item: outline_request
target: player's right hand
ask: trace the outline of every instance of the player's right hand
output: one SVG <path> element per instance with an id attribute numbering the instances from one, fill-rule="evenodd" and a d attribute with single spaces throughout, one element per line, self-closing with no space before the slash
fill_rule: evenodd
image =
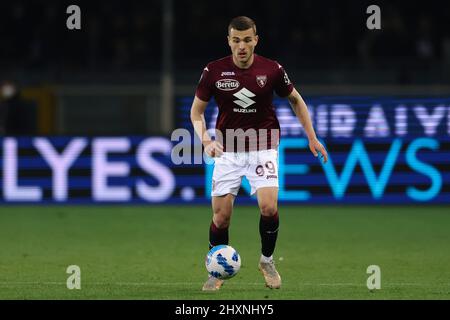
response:
<path id="1" fill-rule="evenodd" d="M 221 143 L 217 141 L 210 141 L 204 143 L 204 148 L 207 155 L 211 157 L 218 157 L 222 155 L 223 153 L 223 147 Z"/>

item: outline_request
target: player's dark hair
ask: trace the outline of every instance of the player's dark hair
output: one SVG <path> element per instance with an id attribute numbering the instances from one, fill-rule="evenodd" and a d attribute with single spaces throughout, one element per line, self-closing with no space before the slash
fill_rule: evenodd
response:
<path id="1" fill-rule="evenodd" d="M 256 31 L 256 25 L 254 21 L 250 18 L 245 16 L 239 16 L 232 19 L 228 27 L 228 32 L 229 34 L 232 28 L 236 30 L 242 31 L 245 30 L 252 28 L 254 31 L 255 35 L 257 34 Z"/>

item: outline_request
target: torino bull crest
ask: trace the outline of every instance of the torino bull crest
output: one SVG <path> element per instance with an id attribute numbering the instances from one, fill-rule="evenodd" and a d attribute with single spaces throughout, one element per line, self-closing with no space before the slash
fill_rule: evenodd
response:
<path id="1" fill-rule="evenodd" d="M 266 85 L 267 81 L 267 75 L 257 75 L 256 78 L 257 84 L 262 88 Z"/>

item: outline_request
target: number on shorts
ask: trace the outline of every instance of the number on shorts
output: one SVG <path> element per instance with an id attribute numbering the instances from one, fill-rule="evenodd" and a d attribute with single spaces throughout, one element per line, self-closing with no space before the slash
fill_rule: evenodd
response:
<path id="1" fill-rule="evenodd" d="M 264 169 L 262 165 L 258 165 L 256 168 L 256 174 L 259 176 L 263 176 L 264 174 Z"/>
<path id="2" fill-rule="evenodd" d="M 271 174 L 275 174 L 276 172 L 275 166 L 272 161 L 268 161 L 265 163 L 265 167 L 270 171 L 267 171 Z"/>
<path id="3" fill-rule="evenodd" d="M 275 174 L 276 172 L 275 166 L 273 162 L 272 161 L 268 161 L 265 163 L 265 167 L 268 169 L 268 173 L 271 174 Z M 259 176 L 264 176 L 265 173 L 264 168 L 262 165 L 258 165 L 256 168 L 256 174 Z"/>

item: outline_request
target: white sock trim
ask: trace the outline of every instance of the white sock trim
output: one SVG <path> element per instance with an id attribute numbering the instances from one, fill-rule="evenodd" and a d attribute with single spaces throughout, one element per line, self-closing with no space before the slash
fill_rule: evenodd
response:
<path id="1" fill-rule="evenodd" d="M 261 254 L 260 262 L 267 263 L 271 263 L 269 262 L 273 261 L 273 255 L 269 257 L 267 257 Z"/>

